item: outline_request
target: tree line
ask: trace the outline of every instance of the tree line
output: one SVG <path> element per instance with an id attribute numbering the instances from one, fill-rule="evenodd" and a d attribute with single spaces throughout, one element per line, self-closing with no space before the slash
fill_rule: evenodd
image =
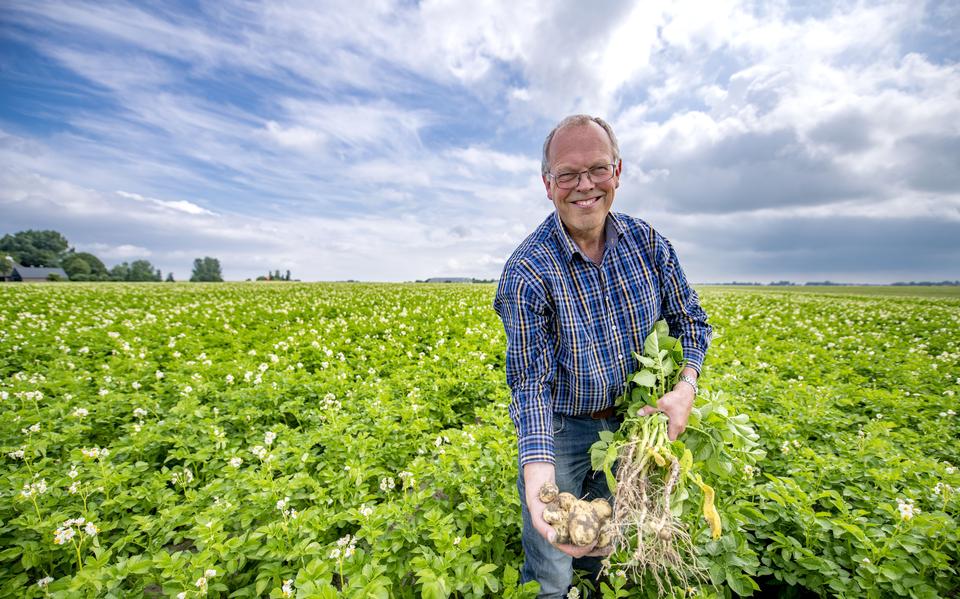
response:
<path id="1" fill-rule="evenodd" d="M 58 267 L 63 269 L 71 281 L 117 281 L 142 282 L 163 280 L 161 270 L 144 259 L 120 263 L 109 269 L 98 257 L 88 252 L 77 252 L 60 232 L 49 230 L 28 230 L 4 235 L 0 240 L 0 276 L 9 276 L 16 264 L 29 267 Z M 195 258 L 190 282 L 223 282 L 221 267 L 218 259 L 210 257 Z M 168 272 L 165 281 L 174 282 L 173 274 Z"/>

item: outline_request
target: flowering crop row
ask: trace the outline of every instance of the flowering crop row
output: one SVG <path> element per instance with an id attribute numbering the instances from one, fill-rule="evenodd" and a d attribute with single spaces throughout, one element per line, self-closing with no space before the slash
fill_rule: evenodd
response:
<path id="1" fill-rule="evenodd" d="M 504 335 L 491 306 L 491 286 L 348 285 L 235 285 L 0 286 L 0 464 L 6 482 L 0 496 L 0 596 L 531 597 L 536 586 L 518 584 L 520 556 L 515 439 L 505 408 L 510 396 L 503 377 Z M 719 334 L 704 371 L 703 386 L 735 397 L 760 431 L 768 458 L 738 472 L 716 491 L 725 534 L 700 546 L 712 580 L 695 591 L 704 596 L 796 585 L 827 596 L 945 595 L 958 587 L 958 423 L 955 411 L 958 379 L 960 307 L 954 299 L 850 298 L 705 290 L 703 299 Z M 604 589 L 607 596 L 645 596 L 613 579 Z"/>

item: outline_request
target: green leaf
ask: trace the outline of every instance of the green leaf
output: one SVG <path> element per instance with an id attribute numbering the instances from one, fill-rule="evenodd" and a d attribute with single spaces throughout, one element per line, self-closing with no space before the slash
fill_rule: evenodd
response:
<path id="1" fill-rule="evenodd" d="M 448 595 L 449 595 L 443 583 L 443 579 L 435 579 L 423 583 L 422 588 L 422 597 L 429 599 L 447 599 Z"/>
<path id="2" fill-rule="evenodd" d="M 753 579 L 740 572 L 730 569 L 726 570 L 726 582 L 734 592 L 741 596 L 752 596 L 755 591 L 759 590 L 759 587 Z"/>
<path id="3" fill-rule="evenodd" d="M 144 574 L 149 572 L 153 562 L 150 559 L 137 557 L 132 557 L 125 563 L 125 568 L 128 573 L 135 574 Z"/>
<path id="4" fill-rule="evenodd" d="M 655 332 L 653 332 L 647 336 L 644 342 L 644 354 L 655 359 L 659 354 L 659 348 L 658 337 Z"/>
<path id="5" fill-rule="evenodd" d="M 519 574 L 517 570 L 509 566 L 505 566 L 503 574 L 503 583 L 506 588 L 511 588 L 516 586 L 519 580 Z"/>
<path id="6" fill-rule="evenodd" d="M 601 440 L 594 442 L 590 449 L 591 466 L 594 471 L 598 471 L 602 469 L 604 464 L 607 452 L 608 442 Z"/>
<path id="7" fill-rule="evenodd" d="M 653 330 L 651 334 L 655 334 L 659 336 L 665 336 L 669 335 L 669 326 L 665 319 L 659 319 L 654 325 Z"/>
<path id="8" fill-rule="evenodd" d="M 605 465 L 604 466 L 604 472 L 607 484 L 611 494 L 615 494 L 617 486 L 616 479 L 610 467 Z"/>
<path id="9" fill-rule="evenodd" d="M 653 372 L 646 370 L 642 370 L 633 375 L 632 382 L 640 386 L 652 388 L 656 386 L 657 382 L 657 377 Z"/>

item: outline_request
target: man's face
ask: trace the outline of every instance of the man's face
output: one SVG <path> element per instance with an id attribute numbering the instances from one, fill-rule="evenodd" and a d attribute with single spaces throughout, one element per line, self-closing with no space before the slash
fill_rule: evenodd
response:
<path id="1" fill-rule="evenodd" d="M 619 162 L 615 165 L 614 176 L 609 180 L 594 184 L 585 172 L 574 189 L 562 189 L 558 187 L 552 177 L 543 177 L 547 195 L 553 202 L 561 220 L 574 240 L 594 240 L 603 234 L 605 219 L 611 208 L 619 181 L 621 166 Z M 584 171 L 592 167 L 613 163 L 612 149 L 607 134 L 598 124 L 591 122 L 585 125 L 572 126 L 557 131 L 552 139 L 548 156 L 550 171 L 553 175 Z"/>

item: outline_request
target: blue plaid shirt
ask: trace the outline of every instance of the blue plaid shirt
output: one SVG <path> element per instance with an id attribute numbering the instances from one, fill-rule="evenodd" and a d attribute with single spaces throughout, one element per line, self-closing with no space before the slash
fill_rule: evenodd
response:
<path id="1" fill-rule="evenodd" d="M 632 351 L 642 351 L 643 340 L 658 319 L 666 318 L 672 334 L 680 338 L 688 365 L 700 371 L 712 332 L 694 289 L 689 286 L 671 244 L 644 221 L 613 212 L 607 216 L 605 250 L 599 266 L 585 256 L 566 231 L 555 211 L 523 242 L 505 264 L 493 305 L 503 322 L 507 338 L 506 377 L 513 394 L 509 411 L 518 435 L 520 464 L 554 461 L 553 414 L 584 415 L 610 407 L 624 389 L 627 375 L 638 369 Z"/>

